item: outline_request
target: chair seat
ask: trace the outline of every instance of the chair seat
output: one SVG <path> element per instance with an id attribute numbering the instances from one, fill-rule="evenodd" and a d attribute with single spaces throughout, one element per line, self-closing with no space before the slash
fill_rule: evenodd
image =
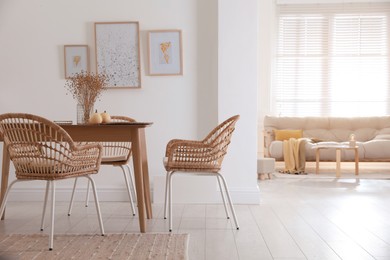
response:
<path id="1" fill-rule="evenodd" d="M 79 167 L 79 170 L 75 170 L 72 166 L 67 164 L 66 161 L 59 162 L 53 161 L 42 161 L 40 162 L 25 160 L 24 161 L 15 159 L 14 161 L 18 163 L 18 165 L 15 170 L 17 174 L 17 179 L 26 179 L 47 180 L 64 179 L 73 177 L 82 176 L 88 174 L 94 174 L 98 172 L 96 168 L 91 166 L 94 162 L 87 159 L 85 167 Z"/>
<path id="2" fill-rule="evenodd" d="M 115 156 L 106 156 L 102 157 L 102 163 L 113 162 L 119 162 L 123 161 L 126 162 L 127 160 L 127 155 L 119 155 Z"/>
<path id="3" fill-rule="evenodd" d="M 204 163 L 205 162 L 200 163 L 195 161 L 196 162 L 171 162 L 168 166 L 168 157 L 163 157 L 163 162 L 164 166 L 167 171 L 171 171 L 190 172 L 204 172 L 205 174 L 208 172 L 216 173 L 217 172 L 221 169 L 220 164 L 219 166 L 216 162 Z"/>

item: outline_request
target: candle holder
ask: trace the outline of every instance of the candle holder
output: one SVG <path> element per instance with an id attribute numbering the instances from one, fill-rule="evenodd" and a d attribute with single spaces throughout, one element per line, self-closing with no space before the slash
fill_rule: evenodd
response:
<path id="1" fill-rule="evenodd" d="M 350 135 L 349 144 L 350 147 L 355 147 L 356 145 L 355 135 L 353 134 Z"/>

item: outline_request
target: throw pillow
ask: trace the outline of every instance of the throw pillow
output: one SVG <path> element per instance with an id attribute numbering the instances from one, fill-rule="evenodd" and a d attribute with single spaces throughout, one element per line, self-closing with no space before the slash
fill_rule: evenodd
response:
<path id="1" fill-rule="evenodd" d="M 275 136 L 275 140 L 280 141 L 288 140 L 291 138 L 297 138 L 295 139 L 302 138 L 303 136 L 303 130 L 274 130 Z"/>

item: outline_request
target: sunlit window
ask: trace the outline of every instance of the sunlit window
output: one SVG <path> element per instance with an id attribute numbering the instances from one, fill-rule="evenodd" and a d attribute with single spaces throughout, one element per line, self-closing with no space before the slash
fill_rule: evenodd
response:
<path id="1" fill-rule="evenodd" d="M 279 6 L 279 26 L 275 84 L 273 88 L 274 105 L 273 114 L 287 116 L 361 116 L 384 115 L 390 114 L 389 71 L 389 45 L 388 41 L 389 31 L 388 25 L 390 5 L 386 4 L 376 5 L 370 4 L 369 8 L 362 5 L 295 5 Z"/>

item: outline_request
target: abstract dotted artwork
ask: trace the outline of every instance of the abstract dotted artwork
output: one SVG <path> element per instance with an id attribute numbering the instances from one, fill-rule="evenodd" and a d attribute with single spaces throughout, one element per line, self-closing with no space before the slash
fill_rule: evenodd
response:
<path id="1" fill-rule="evenodd" d="M 98 73 L 104 73 L 110 77 L 109 88 L 137 88 L 141 87 L 140 66 L 140 59 L 139 26 L 138 22 L 112 22 L 110 23 L 95 23 L 96 59 L 96 67 Z"/>

